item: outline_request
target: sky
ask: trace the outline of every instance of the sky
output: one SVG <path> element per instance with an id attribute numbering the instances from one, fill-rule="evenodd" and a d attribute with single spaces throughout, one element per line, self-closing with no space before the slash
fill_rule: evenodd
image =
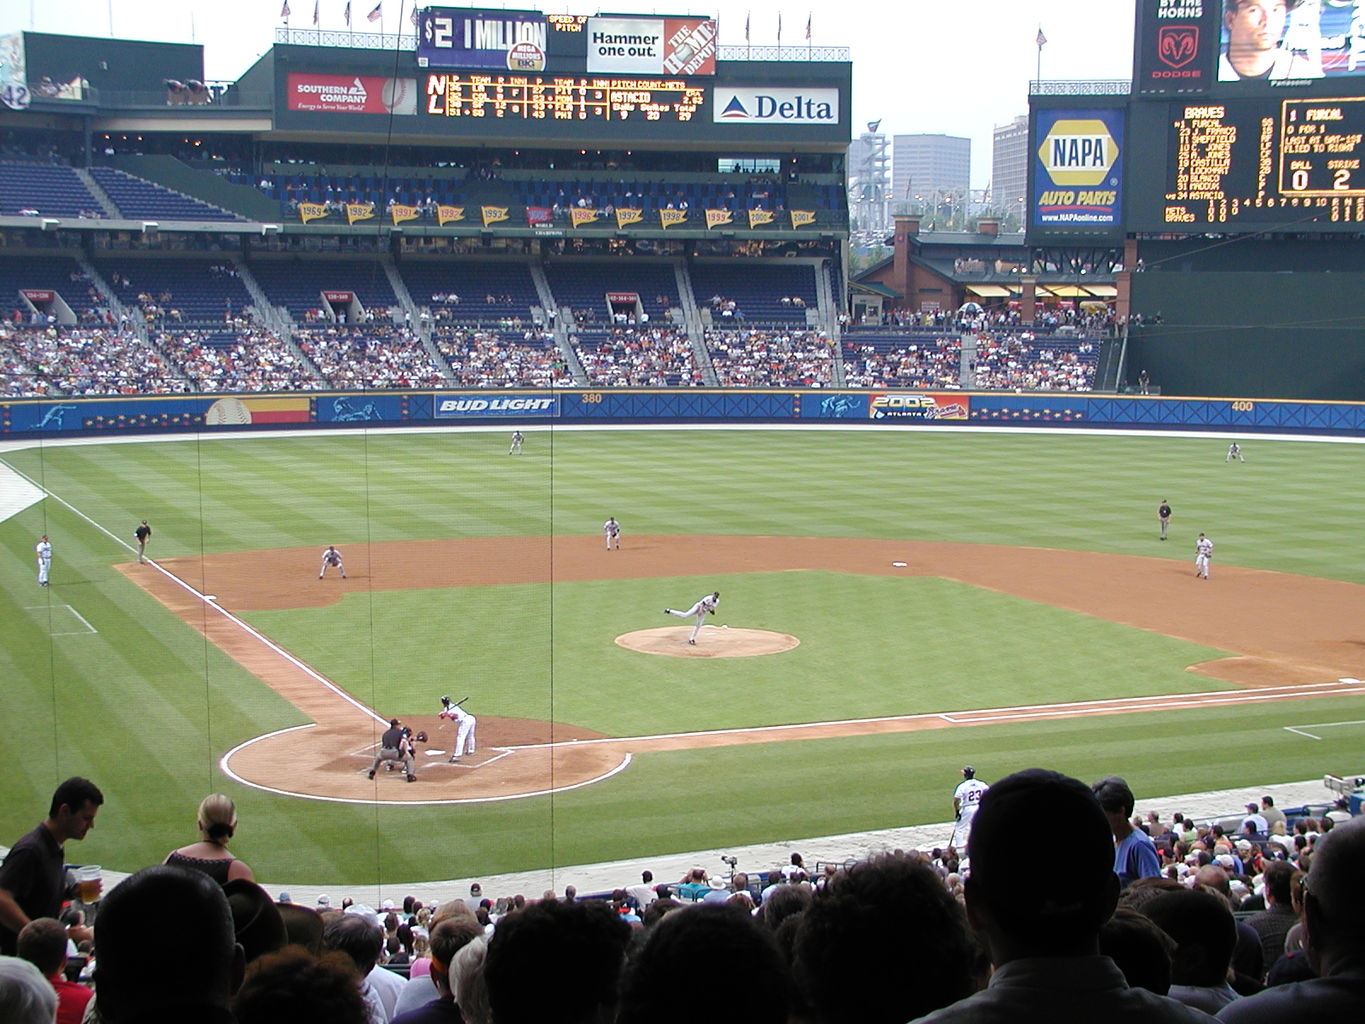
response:
<path id="1" fill-rule="evenodd" d="M 765 0 L 699 3 L 610 0 L 542 3 L 528 2 L 450 3 L 443 6 L 542 10 L 546 13 L 594 14 L 600 11 L 717 17 L 722 45 L 744 46 L 746 19 L 752 46 L 776 44 L 780 11 L 782 45 L 804 47 L 809 20 L 812 46 L 847 46 L 853 63 L 853 135 L 877 119 L 884 134 L 942 134 L 972 139 L 972 186 L 980 189 L 990 181 L 992 129 L 1027 112 L 1027 86 L 1041 68 L 1042 79 L 1128 79 L 1131 74 L 1135 0 L 810 0 L 795 4 Z M 0 33 L 18 30 L 204 44 L 207 79 L 234 81 L 272 46 L 284 0 L 0 0 Z M 383 0 L 385 30 L 409 29 L 410 0 Z M 342 30 L 345 0 L 319 0 L 321 27 Z M 311 28 L 315 0 L 289 0 L 292 28 Z M 352 0 L 355 30 L 375 27 L 364 17 L 380 0 Z M 1036 41 L 1040 27 L 1047 41 L 1039 52 Z"/>

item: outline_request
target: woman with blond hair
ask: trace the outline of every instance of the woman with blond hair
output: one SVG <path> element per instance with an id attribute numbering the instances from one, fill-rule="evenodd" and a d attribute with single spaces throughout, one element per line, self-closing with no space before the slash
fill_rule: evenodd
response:
<path id="1" fill-rule="evenodd" d="M 237 822 L 234 804 L 226 795 L 212 794 L 203 800 L 198 808 L 197 823 L 201 837 L 200 841 L 178 849 L 168 855 L 165 864 L 201 871 L 207 874 L 221 885 L 239 879 L 254 881 L 254 874 L 247 865 L 228 851 L 227 844 L 234 834 Z"/>

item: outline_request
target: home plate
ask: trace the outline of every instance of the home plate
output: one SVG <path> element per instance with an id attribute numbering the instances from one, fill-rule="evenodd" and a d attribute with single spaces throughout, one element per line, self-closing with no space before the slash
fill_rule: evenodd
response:
<path id="1" fill-rule="evenodd" d="M 712 658 L 747 657 L 778 653 L 792 649 L 800 644 L 799 639 L 791 635 L 774 631 L 723 626 L 705 626 L 699 634 L 695 645 L 687 643 L 692 627 L 688 626 L 674 627 L 669 626 L 635 631 L 617 636 L 614 641 L 618 646 L 642 653 L 685 658 Z"/>

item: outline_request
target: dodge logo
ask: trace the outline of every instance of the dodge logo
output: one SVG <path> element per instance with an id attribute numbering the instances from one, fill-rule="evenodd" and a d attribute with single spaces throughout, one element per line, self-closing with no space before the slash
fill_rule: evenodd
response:
<path id="1" fill-rule="evenodd" d="M 1165 64 L 1172 68 L 1182 68 L 1197 56 L 1199 41 L 1199 30 L 1197 26 L 1164 26 L 1158 30 L 1158 57 Z"/>

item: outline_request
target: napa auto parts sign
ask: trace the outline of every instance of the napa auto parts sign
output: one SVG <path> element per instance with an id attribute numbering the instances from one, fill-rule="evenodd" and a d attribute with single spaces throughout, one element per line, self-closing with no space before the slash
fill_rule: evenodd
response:
<path id="1" fill-rule="evenodd" d="M 690 76 L 715 74 L 716 52 L 718 35 L 717 22 L 710 19 L 686 18 L 591 17 L 587 21 L 587 43 L 586 68 L 589 73 Z"/>
<path id="2" fill-rule="evenodd" d="M 388 78 L 373 76 L 290 73 L 287 79 L 287 110 L 307 112 L 416 115 L 416 80 Z"/>

